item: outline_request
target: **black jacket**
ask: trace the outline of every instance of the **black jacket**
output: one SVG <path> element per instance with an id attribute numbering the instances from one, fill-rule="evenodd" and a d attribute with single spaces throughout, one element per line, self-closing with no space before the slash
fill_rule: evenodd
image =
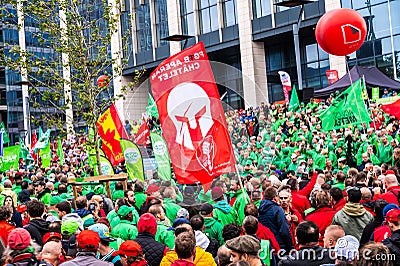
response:
<path id="1" fill-rule="evenodd" d="M 34 240 L 38 245 L 43 246 L 43 241 L 42 239 L 43 235 L 49 232 L 48 227 L 48 222 L 44 221 L 46 220 L 38 219 L 34 219 L 30 221 L 29 224 L 24 227 L 30 234 L 33 241 Z"/>
<path id="2" fill-rule="evenodd" d="M 137 238 L 133 241 L 136 241 L 142 248 L 145 255 L 145 258 L 149 265 L 150 266 L 156 266 L 160 265 L 162 259 L 165 251 L 167 247 L 165 245 L 155 241 L 155 236 L 150 233 L 146 232 L 142 232 L 138 234 Z"/>
<path id="3" fill-rule="evenodd" d="M 399 265 L 400 263 L 400 229 L 395 231 L 394 231 L 391 236 L 383 240 L 382 243 L 386 246 L 387 246 L 390 251 L 391 254 L 395 254 L 396 258 L 395 265 Z"/>
<path id="4" fill-rule="evenodd" d="M 330 251 L 319 246 L 314 247 L 306 248 L 301 249 L 294 253 L 290 255 L 285 257 L 280 261 L 278 265 L 281 266 L 291 265 L 296 266 L 318 266 L 322 264 L 334 264 L 335 260 L 334 260 L 332 255 L 329 254 Z"/>

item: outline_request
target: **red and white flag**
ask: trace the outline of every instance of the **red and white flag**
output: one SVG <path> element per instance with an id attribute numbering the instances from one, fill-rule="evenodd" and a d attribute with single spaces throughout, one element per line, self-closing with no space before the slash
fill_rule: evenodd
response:
<path id="1" fill-rule="evenodd" d="M 235 160 L 224 114 L 218 91 L 203 43 L 199 43 L 165 60 L 154 70 L 150 76 L 153 94 L 158 107 L 163 135 L 167 143 L 171 160 L 178 182 L 182 184 L 190 184 L 198 181 L 203 184 L 206 190 L 207 184 L 211 184 L 214 177 L 221 174 L 235 171 Z"/>
<path id="2" fill-rule="evenodd" d="M 284 94 L 285 102 L 287 103 L 291 102 L 289 100 L 289 93 L 292 89 L 291 81 L 290 77 L 288 73 L 283 71 L 278 71 L 278 73 L 279 73 L 283 88 L 282 89 Z"/>
<path id="3" fill-rule="evenodd" d="M 326 74 L 328 81 L 328 85 L 330 85 L 334 83 L 339 80 L 338 73 L 338 71 L 336 70 L 326 70 Z"/>
<path id="4" fill-rule="evenodd" d="M 148 127 L 147 122 L 144 118 L 142 122 L 142 123 L 139 128 L 137 134 L 135 135 L 134 142 L 137 145 L 146 145 L 147 140 L 150 136 L 150 131 Z"/>

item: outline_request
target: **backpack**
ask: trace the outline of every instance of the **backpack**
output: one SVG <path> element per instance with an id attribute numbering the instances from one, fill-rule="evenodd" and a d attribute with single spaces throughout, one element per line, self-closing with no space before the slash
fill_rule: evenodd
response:
<path id="1" fill-rule="evenodd" d="M 217 240 L 214 239 L 207 236 L 207 238 L 208 238 L 210 242 L 206 250 L 204 251 L 211 253 L 214 258 L 217 257 L 217 253 L 219 248 L 219 244 Z"/>
<path id="2" fill-rule="evenodd" d="M 22 260 L 23 261 L 29 260 L 27 266 L 46 266 L 48 265 L 45 261 L 39 260 L 34 256 L 36 255 L 32 255 L 32 257 L 31 258 Z M 17 266 L 17 264 L 13 263 L 9 264 L 6 264 L 6 266 Z"/>

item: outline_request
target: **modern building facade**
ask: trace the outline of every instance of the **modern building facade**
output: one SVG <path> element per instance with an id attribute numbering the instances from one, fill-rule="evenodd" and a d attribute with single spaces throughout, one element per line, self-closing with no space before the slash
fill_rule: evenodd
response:
<path id="1" fill-rule="evenodd" d="M 282 88 L 277 71 L 286 71 L 291 77 L 292 81 L 298 88 L 297 70 L 293 31 L 293 24 L 297 25 L 297 18 L 301 18 L 299 33 L 300 59 L 302 78 L 302 87 L 317 90 L 329 85 L 324 71 L 331 69 L 337 69 L 340 77 L 346 73 L 346 69 L 356 64 L 363 65 L 375 65 L 393 79 L 400 76 L 400 17 L 396 13 L 400 8 L 400 0 L 370 0 L 366 1 L 346 0 L 320 0 L 304 5 L 303 13 L 300 6 L 289 8 L 280 6 L 273 0 L 125 0 L 125 12 L 121 19 L 124 25 L 131 23 L 132 39 L 124 45 L 131 47 L 130 53 L 125 55 L 129 60 L 129 64 L 124 71 L 124 78 L 128 80 L 135 70 L 145 68 L 147 76 L 164 59 L 197 42 L 203 41 L 210 59 L 231 66 L 223 69 L 213 67 L 214 73 L 221 95 L 226 95 L 223 99 L 227 106 L 238 108 L 257 105 L 261 102 L 273 102 L 283 100 Z M 361 49 L 347 57 L 332 56 L 320 49 L 316 41 L 314 31 L 319 18 L 326 12 L 341 7 L 352 8 L 358 11 L 366 20 L 368 27 L 367 39 Z M 135 92 L 128 96 L 124 104 L 126 119 L 138 119 L 147 103 L 148 82 L 144 82 Z M 162 39 L 175 34 L 194 36 L 185 42 L 167 42 Z"/>

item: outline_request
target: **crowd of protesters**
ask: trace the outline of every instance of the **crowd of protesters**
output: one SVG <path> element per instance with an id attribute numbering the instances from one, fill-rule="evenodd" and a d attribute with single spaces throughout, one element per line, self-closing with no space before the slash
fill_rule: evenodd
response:
<path id="1" fill-rule="evenodd" d="M 290 111 L 288 105 L 262 105 L 245 110 L 233 110 L 225 113 L 240 174 L 233 173 L 216 177 L 206 193 L 200 185 L 180 185 L 171 180 L 162 180 L 155 174 L 144 181 L 128 180 L 125 190 L 123 182 L 112 182 L 110 198 L 102 184 L 76 186 L 77 197 L 73 196 L 69 178 L 84 178 L 93 175 L 85 148 L 85 137 L 63 142 L 64 162 L 60 163 L 55 150 L 52 165 L 47 168 L 20 159 L 19 168 L 6 171 L 1 178 L 0 195 L 0 237 L 1 265 L 180 265 L 252 265 L 396 265 L 400 263 L 400 232 L 399 181 L 400 175 L 399 120 L 385 115 L 374 103 L 369 108 L 373 122 L 329 132 L 323 131 L 317 115 L 333 101 L 333 96 L 322 102 L 311 100 L 308 104 L 301 103 L 298 109 Z M 126 127 L 134 134 L 139 126 L 126 123 Z M 116 173 L 125 172 L 125 167 L 121 165 L 115 168 Z"/>

